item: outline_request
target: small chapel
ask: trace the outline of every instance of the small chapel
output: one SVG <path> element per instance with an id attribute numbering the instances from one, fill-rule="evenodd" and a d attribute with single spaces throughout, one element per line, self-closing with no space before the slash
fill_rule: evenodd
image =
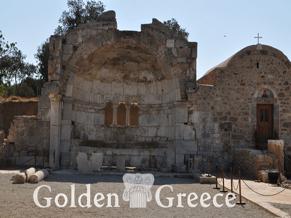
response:
<path id="1" fill-rule="evenodd" d="M 212 165 L 245 167 L 249 162 L 261 160 L 260 164 L 270 166 L 280 163 L 284 169 L 291 171 L 288 161 L 291 156 L 291 64 L 288 58 L 280 51 L 268 45 L 258 44 L 245 47 L 217 66 L 211 69 L 200 79 L 196 78 L 197 42 L 190 42 L 178 35 L 158 20 L 153 19 L 151 24 L 141 24 L 141 31 L 122 31 L 118 30 L 114 11 L 108 11 L 101 15 L 98 20 L 83 24 L 64 35 L 55 35 L 50 37 L 49 77 L 49 81 L 45 84 L 39 97 L 37 117 L 28 116 L 22 117 L 15 117 L 9 130 L 7 146 L 3 150 L 7 158 L 16 163 L 24 160 L 30 153 L 25 151 L 35 147 L 39 156 L 47 156 L 46 165 L 52 168 L 77 168 L 76 158 L 79 152 L 85 152 L 89 157 L 95 153 L 103 153 L 102 166 L 115 166 L 119 160 L 124 160 L 126 166 L 143 169 L 168 171 L 188 169 L 191 160 L 200 161 L 203 156 L 208 156 Z M 275 158 L 261 151 L 268 150 L 269 141 L 279 142 L 281 150 Z M 23 143 L 23 137 L 29 138 Z"/>

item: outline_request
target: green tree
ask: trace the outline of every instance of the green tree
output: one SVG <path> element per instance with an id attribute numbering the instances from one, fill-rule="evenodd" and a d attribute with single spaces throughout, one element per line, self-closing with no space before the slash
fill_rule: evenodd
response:
<path id="1" fill-rule="evenodd" d="M 16 43 L 10 43 L 3 41 L 5 40 L 1 32 L 0 33 L 0 84 L 5 86 L 1 86 L 2 89 L 11 86 L 13 80 L 13 83 L 15 87 L 15 94 L 18 95 L 20 88 L 22 80 L 23 80 L 27 77 L 32 76 L 36 73 L 36 67 L 32 64 L 26 63 L 25 60 L 26 56 L 16 47 Z"/>
<path id="2" fill-rule="evenodd" d="M 181 28 L 181 27 L 176 20 L 177 19 L 171 18 L 173 19 L 169 20 L 163 22 L 165 26 L 167 26 L 168 27 L 179 35 L 185 38 L 186 39 L 188 39 L 189 33 L 185 31 L 187 30 L 185 28 Z"/>
<path id="3" fill-rule="evenodd" d="M 48 68 L 49 50 L 49 41 L 47 38 L 46 41 L 41 44 L 38 48 L 37 50 L 37 54 L 35 54 L 35 58 L 36 58 L 38 63 L 37 63 L 39 75 L 41 75 L 41 81 L 42 79 L 43 83 L 48 82 Z"/>
<path id="4" fill-rule="evenodd" d="M 55 29 L 55 34 L 60 35 L 65 35 L 69 29 L 73 29 L 77 28 L 79 24 L 87 22 L 91 20 L 97 20 L 98 16 L 103 13 L 105 9 L 105 5 L 100 1 L 96 2 L 97 1 L 87 1 L 85 4 L 83 0 L 68 0 L 67 4 L 68 6 L 68 11 L 63 11 L 60 19 L 59 20 L 60 25 Z M 47 38 L 46 41 L 39 46 L 35 57 L 38 61 L 38 69 L 39 73 L 42 77 L 43 82 L 48 82 L 48 70 L 49 48 L 49 41 Z"/>
<path id="5" fill-rule="evenodd" d="M 63 35 L 67 33 L 69 29 L 73 29 L 77 28 L 79 24 L 88 22 L 88 21 L 97 19 L 99 15 L 103 13 L 105 9 L 105 5 L 100 1 L 97 2 L 93 1 L 87 1 L 85 4 L 83 0 L 68 0 L 67 4 L 69 10 L 67 11 L 63 11 L 63 12 L 60 19 L 59 20 L 60 25 L 56 28 L 55 33 L 56 34 L 58 34 Z"/>

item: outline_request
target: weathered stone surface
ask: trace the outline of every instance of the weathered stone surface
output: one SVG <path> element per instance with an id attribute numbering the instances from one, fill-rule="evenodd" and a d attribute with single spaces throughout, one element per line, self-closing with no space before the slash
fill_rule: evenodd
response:
<path id="1" fill-rule="evenodd" d="M 102 166 L 103 162 L 103 153 L 92 153 L 90 160 L 91 164 L 92 170 L 95 171 L 99 170 Z"/>
<path id="2" fill-rule="evenodd" d="M 125 155 L 120 154 L 116 156 L 116 167 L 117 171 L 125 171 Z"/>
<path id="3" fill-rule="evenodd" d="M 78 157 L 77 155 L 76 160 L 78 165 L 78 169 L 80 174 L 91 174 L 92 172 L 91 164 L 89 160 L 88 162 L 87 155 L 87 153 L 83 152 L 78 152 Z"/>
<path id="4" fill-rule="evenodd" d="M 29 177 L 28 182 L 31 183 L 38 183 L 43 180 L 48 176 L 49 172 L 45 169 L 42 169 L 38 171 Z"/>
<path id="5" fill-rule="evenodd" d="M 16 175 L 13 177 L 13 184 L 23 184 L 27 181 L 27 177 L 25 173 L 20 173 Z"/>

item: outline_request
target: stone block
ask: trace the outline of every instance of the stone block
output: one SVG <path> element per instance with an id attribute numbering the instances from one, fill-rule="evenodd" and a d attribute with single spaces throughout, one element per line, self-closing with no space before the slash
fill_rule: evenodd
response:
<path id="1" fill-rule="evenodd" d="M 74 87 L 78 88 L 82 90 L 84 86 L 83 85 L 84 79 L 82 77 L 78 76 L 76 76 L 74 82 Z"/>
<path id="2" fill-rule="evenodd" d="M 273 153 L 275 154 L 277 159 L 278 159 L 280 163 L 281 169 L 283 169 L 284 165 L 284 141 L 282 140 L 268 140 L 268 151 L 269 153 Z"/>
<path id="3" fill-rule="evenodd" d="M 119 83 L 113 82 L 112 85 L 112 94 L 115 95 L 124 95 L 124 87 L 123 83 Z"/>
<path id="4" fill-rule="evenodd" d="M 91 164 L 89 160 L 88 162 L 87 155 L 87 153 L 83 152 L 78 152 L 78 156 L 76 158 L 77 163 L 79 172 L 81 174 L 91 174 L 92 172 Z"/>
<path id="5" fill-rule="evenodd" d="M 76 79 L 76 74 L 72 73 L 70 73 L 70 74 L 67 85 L 74 85 L 75 77 Z"/>
<path id="6" fill-rule="evenodd" d="M 62 154 L 62 152 L 65 153 L 69 153 L 70 152 L 70 148 L 71 144 L 69 140 L 61 140 L 61 147 L 60 148 Z"/>
<path id="7" fill-rule="evenodd" d="M 63 108 L 63 119 L 66 120 L 72 120 L 72 103 L 65 103 L 64 101 Z"/>
<path id="8" fill-rule="evenodd" d="M 97 171 L 98 170 L 102 167 L 103 161 L 103 153 L 92 153 L 92 155 L 90 159 L 91 164 L 92 168 L 93 171 Z"/>
<path id="9" fill-rule="evenodd" d="M 193 126 L 189 125 L 184 125 L 184 140 L 194 140 L 196 136 L 196 133 L 194 129 L 193 130 Z"/>
<path id="10" fill-rule="evenodd" d="M 197 149 L 197 144 L 196 140 L 176 140 L 176 153 L 179 154 L 184 154 L 182 155 L 191 154 L 196 154 L 198 147 Z"/>
<path id="11" fill-rule="evenodd" d="M 163 93 L 166 94 L 164 93 L 169 93 L 172 89 L 172 81 L 170 80 L 162 80 L 161 84 L 162 82 L 162 84 Z"/>
<path id="12" fill-rule="evenodd" d="M 67 85 L 66 90 L 66 96 L 71 97 L 73 96 L 73 85 Z"/>
<path id="13" fill-rule="evenodd" d="M 137 91 L 138 87 L 137 84 L 130 85 L 124 84 L 124 95 L 135 96 L 136 96 L 138 92 Z"/>
<path id="14" fill-rule="evenodd" d="M 83 87 L 82 87 L 84 92 L 91 93 L 92 93 L 92 88 L 93 82 L 92 81 L 84 80 L 83 83 Z"/>
<path id="15" fill-rule="evenodd" d="M 188 123 L 188 109 L 186 104 L 185 107 L 176 107 L 175 110 L 176 119 L 176 123 Z"/>
<path id="16" fill-rule="evenodd" d="M 116 156 L 116 167 L 117 171 L 125 171 L 125 159 L 126 155 L 120 154 Z"/>
<path id="17" fill-rule="evenodd" d="M 157 90 L 157 94 L 159 95 L 164 94 L 163 86 L 162 85 L 162 81 L 161 83 L 160 81 L 156 83 Z"/>
<path id="18" fill-rule="evenodd" d="M 184 154 L 176 154 L 176 159 L 175 164 L 178 165 L 184 165 Z"/>
<path id="19" fill-rule="evenodd" d="M 70 140 L 71 138 L 71 125 L 66 125 L 62 124 L 61 127 L 61 140 Z"/>
<path id="20" fill-rule="evenodd" d="M 111 95 L 112 93 L 112 84 L 108 83 L 101 83 L 100 81 L 100 85 L 99 92 L 101 94 Z"/>
<path id="21" fill-rule="evenodd" d="M 180 139 L 182 140 L 184 136 L 184 124 L 176 124 L 175 127 L 175 139 L 178 139 L 176 140 Z"/>
<path id="22" fill-rule="evenodd" d="M 61 152 L 61 166 L 69 166 L 70 164 L 70 156 L 69 151 L 65 152 Z"/>
<path id="23" fill-rule="evenodd" d="M 93 80 L 92 85 L 92 93 L 99 94 L 100 92 L 100 81 L 98 80 Z"/>
<path id="24" fill-rule="evenodd" d="M 168 39 L 166 42 L 166 46 L 169 48 L 174 48 L 175 46 L 175 40 L 173 39 Z"/>
<path id="25" fill-rule="evenodd" d="M 146 95 L 147 91 L 146 90 L 145 84 L 143 83 L 138 83 L 137 89 L 138 95 Z"/>

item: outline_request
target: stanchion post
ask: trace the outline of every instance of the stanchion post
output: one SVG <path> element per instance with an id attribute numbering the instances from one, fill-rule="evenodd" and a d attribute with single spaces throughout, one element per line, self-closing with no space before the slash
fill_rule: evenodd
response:
<path id="1" fill-rule="evenodd" d="M 34 159 L 34 168 L 36 168 L 36 154 L 35 152 Z"/>
<path id="2" fill-rule="evenodd" d="M 202 157 L 202 173 L 204 176 L 204 154 Z"/>
<path id="3" fill-rule="evenodd" d="M 43 156 L 42 163 L 43 161 L 42 165 L 43 163 L 43 167 L 44 169 L 45 161 L 45 155 L 43 151 Z"/>
<path id="4" fill-rule="evenodd" d="M 218 186 L 218 167 L 216 164 L 216 187 L 212 188 L 215 189 L 220 189 Z"/>
<path id="5" fill-rule="evenodd" d="M 281 178 L 281 172 L 279 171 L 281 171 L 280 167 L 280 163 L 278 158 L 278 170 L 279 176 L 278 174 L 279 178 L 279 183 L 281 184 L 282 183 Z"/>
<path id="6" fill-rule="evenodd" d="M 233 174 L 232 167 L 230 167 L 230 171 L 231 181 L 231 193 L 233 193 Z"/>
<path id="7" fill-rule="evenodd" d="M 209 155 L 207 160 L 208 168 L 208 177 L 210 177 L 210 168 Z"/>
<path id="8" fill-rule="evenodd" d="M 194 164 L 195 162 L 194 155 L 193 153 L 192 166 L 193 171 L 194 169 Z"/>
<path id="9" fill-rule="evenodd" d="M 242 202 L 241 189 L 241 173 L 239 169 L 239 198 L 240 202 L 235 204 L 242 205 L 247 204 Z"/>
<path id="10" fill-rule="evenodd" d="M 229 191 L 225 190 L 224 177 L 225 177 L 224 172 L 224 167 L 222 167 L 222 172 L 223 186 L 223 190 L 220 192 L 227 192 Z"/>
<path id="11" fill-rule="evenodd" d="M 259 171 L 258 162 L 256 165 L 256 174 L 257 180 L 254 181 L 256 182 L 260 182 L 259 177 Z"/>

